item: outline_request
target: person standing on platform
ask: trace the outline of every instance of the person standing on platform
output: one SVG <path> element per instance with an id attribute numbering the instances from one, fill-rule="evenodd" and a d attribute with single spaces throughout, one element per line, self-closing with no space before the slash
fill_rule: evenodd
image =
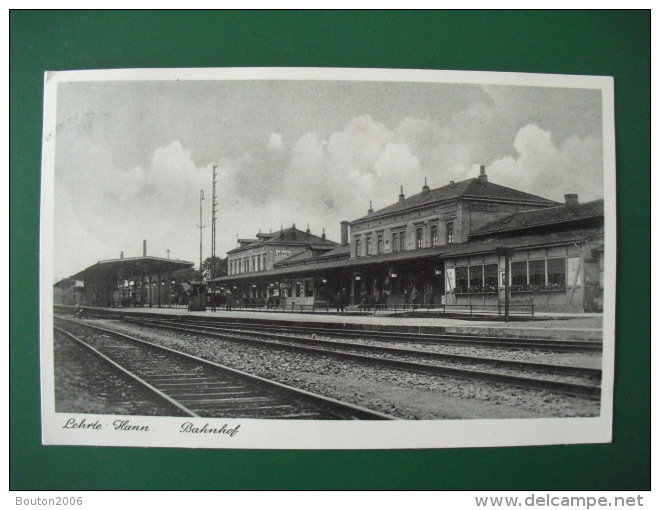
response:
<path id="1" fill-rule="evenodd" d="M 375 311 L 377 308 L 377 292 L 375 289 L 374 292 L 369 294 L 368 295 L 367 300 L 368 298 L 368 304 L 367 308 L 369 311 L 372 307 Z"/>
<path id="2" fill-rule="evenodd" d="M 419 295 L 418 291 L 417 291 L 416 287 L 413 286 L 412 292 L 411 295 L 413 306 L 413 310 L 415 309 L 418 303 Z"/>
<path id="3" fill-rule="evenodd" d="M 232 304 L 233 296 L 230 290 L 228 288 L 224 295 L 226 300 L 226 311 L 231 311 L 232 309 Z"/>
<path id="4" fill-rule="evenodd" d="M 382 311 L 387 309 L 387 300 L 388 294 L 386 293 L 388 292 L 383 289 L 382 288 L 378 297 L 379 307 Z"/>
<path id="5" fill-rule="evenodd" d="M 335 296 L 335 303 L 337 311 L 337 313 L 344 312 L 344 307 L 345 307 L 344 303 L 344 299 L 342 293 L 338 291 Z"/>

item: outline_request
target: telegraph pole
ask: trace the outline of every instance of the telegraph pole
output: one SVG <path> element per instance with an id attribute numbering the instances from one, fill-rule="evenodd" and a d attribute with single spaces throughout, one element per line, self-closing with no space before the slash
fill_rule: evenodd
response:
<path id="1" fill-rule="evenodd" d="M 213 168 L 212 197 L 212 226 L 211 224 L 212 231 L 211 246 L 212 268 L 212 279 L 216 278 L 216 263 L 215 259 L 216 253 L 216 231 L 217 209 L 217 196 L 216 192 L 217 176 L 217 169 L 218 165 L 214 163 Z"/>
<path id="2" fill-rule="evenodd" d="M 218 164 L 214 164 L 213 167 L 212 196 L 212 203 L 211 248 L 211 262 L 212 260 L 211 268 L 212 294 L 212 311 L 215 311 L 215 302 L 216 298 L 215 293 L 215 284 L 214 280 L 216 277 L 216 235 L 217 203 L 216 185 L 217 183 L 217 170 Z"/>
<path id="3" fill-rule="evenodd" d="M 202 207 L 202 203 L 204 199 L 204 191 L 202 188 L 200 191 L 200 221 L 198 225 L 197 226 L 200 230 L 200 259 L 199 266 L 200 274 L 202 271 L 202 240 L 203 238 L 202 233 L 202 229 L 206 227 L 203 224 Z"/>

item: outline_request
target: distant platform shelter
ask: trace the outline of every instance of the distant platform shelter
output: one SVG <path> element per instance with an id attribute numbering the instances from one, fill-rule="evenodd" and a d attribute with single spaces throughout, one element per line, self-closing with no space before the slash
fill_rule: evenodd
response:
<path id="1" fill-rule="evenodd" d="M 167 306 L 180 301 L 180 295 L 185 292 L 176 276 L 177 271 L 193 267 L 193 262 L 148 256 L 100 261 L 65 280 L 57 283 L 55 287 L 61 287 L 57 293 L 62 299 L 63 304 L 78 304 L 90 306 Z"/>

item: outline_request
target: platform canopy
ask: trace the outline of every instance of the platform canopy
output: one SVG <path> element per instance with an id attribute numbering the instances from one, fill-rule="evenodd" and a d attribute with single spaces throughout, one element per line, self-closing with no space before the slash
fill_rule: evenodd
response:
<path id="1" fill-rule="evenodd" d="M 155 275 L 169 273 L 178 270 L 193 267 L 194 262 L 146 256 L 148 257 L 143 257 L 123 258 L 110 260 L 100 261 L 95 264 L 72 276 L 69 278 L 87 281 L 97 280 L 102 281 L 125 279 L 148 275 Z"/>

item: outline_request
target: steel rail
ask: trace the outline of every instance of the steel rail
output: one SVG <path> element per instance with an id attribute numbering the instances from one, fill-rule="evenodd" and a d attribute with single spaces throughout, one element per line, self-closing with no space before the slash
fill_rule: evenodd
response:
<path id="1" fill-rule="evenodd" d="M 225 339 L 237 342 L 249 343 L 270 348 L 275 347 L 306 353 L 329 355 L 341 358 L 366 362 L 372 365 L 381 365 L 399 369 L 435 375 L 451 376 L 460 378 L 506 384 L 529 389 L 536 389 L 559 392 L 566 395 L 585 397 L 596 400 L 600 395 L 600 387 L 598 386 L 549 380 L 467 369 L 450 367 L 383 358 L 287 343 L 276 340 L 265 340 L 235 336 L 236 333 L 228 334 L 209 331 L 195 331 L 206 335 Z M 187 333 L 192 331 L 183 326 L 162 323 L 141 321 L 140 324 L 144 326 L 152 326 Z M 257 336 L 263 333 L 252 333 Z"/>
<path id="2" fill-rule="evenodd" d="M 577 366 L 552 364 L 485 357 L 481 357 L 425 351 L 408 348 L 380 346 L 348 342 L 344 342 L 306 337 L 292 336 L 262 331 L 258 331 L 257 335 L 304 344 L 366 351 L 397 355 L 405 355 L 419 357 L 425 357 L 445 361 L 467 364 L 475 364 L 490 365 L 496 367 L 505 367 L 517 369 L 559 374 L 572 375 L 591 378 L 601 378 L 602 374 L 601 369 Z M 195 323 L 190 325 L 196 328 L 205 328 L 212 331 L 220 331 L 232 333 L 246 334 L 244 330 L 238 330 L 223 326 L 215 325 L 200 325 Z M 161 321 L 154 319 L 147 322 L 165 323 L 171 324 L 171 321 Z"/>
<path id="3" fill-rule="evenodd" d="M 233 377 L 248 381 L 252 384 L 266 388 L 270 391 L 280 395 L 285 394 L 300 399 L 308 404 L 320 407 L 319 412 L 328 409 L 340 414 L 347 415 L 352 419 L 389 420 L 394 420 L 398 418 L 363 407 L 300 389 L 213 362 L 209 360 L 144 340 L 110 329 L 95 325 L 88 324 L 78 320 L 65 318 L 58 318 L 61 320 L 121 337 L 132 342 L 176 356 L 229 374 Z"/>
<path id="4" fill-rule="evenodd" d="M 386 341 L 398 341 L 427 342 L 441 344 L 457 344 L 464 345 L 468 344 L 481 345 L 500 348 L 517 348 L 562 351 L 584 351 L 588 352 L 602 351 L 602 342 L 593 340 L 589 341 L 575 340 L 555 340 L 535 338 L 526 339 L 522 338 L 450 334 L 436 334 L 392 331 L 373 331 L 349 328 L 332 328 L 323 323 L 323 333 L 329 336 L 336 336 L 370 338 Z M 305 326 L 269 324 L 259 325 L 236 322 L 200 320 L 192 317 L 179 317 L 179 322 L 199 324 L 219 324 L 230 326 L 239 329 L 266 329 L 305 333 L 319 331 L 313 326 Z M 128 317 L 131 314 L 123 314 Z"/>
<path id="5" fill-rule="evenodd" d="M 122 366 L 113 360 L 70 332 L 63 329 L 55 325 L 53 329 L 67 336 L 77 342 L 108 363 L 114 368 L 149 390 L 160 398 L 166 401 L 180 410 L 189 416 L 194 417 L 199 417 L 199 415 L 164 393 L 137 375 Z"/>
<path id="6" fill-rule="evenodd" d="M 315 332 L 322 326 L 325 335 L 332 336 L 371 338 L 387 341 L 397 341 L 426 342 L 441 344 L 482 345 L 497 348 L 516 348 L 574 352 L 601 352 L 603 347 L 601 340 L 556 340 L 537 338 L 525 338 L 490 336 L 485 335 L 421 333 L 380 330 L 376 331 L 339 327 L 332 327 L 326 323 L 319 323 L 319 326 L 305 326 L 283 324 L 279 321 L 264 320 L 259 326 L 255 321 L 251 324 L 235 321 L 227 321 L 223 319 L 211 320 L 200 317 L 187 316 L 155 317 L 144 317 L 144 320 L 168 320 L 174 322 L 179 322 L 203 324 L 207 323 L 216 325 L 220 323 L 239 329 L 259 329 L 280 330 L 294 332 Z M 126 312 L 119 310 L 112 310 L 97 308 L 88 308 L 88 313 L 109 318 L 115 317 L 122 319 L 144 314 L 149 312 Z M 62 309 L 66 309 L 66 305 L 55 305 Z"/>

